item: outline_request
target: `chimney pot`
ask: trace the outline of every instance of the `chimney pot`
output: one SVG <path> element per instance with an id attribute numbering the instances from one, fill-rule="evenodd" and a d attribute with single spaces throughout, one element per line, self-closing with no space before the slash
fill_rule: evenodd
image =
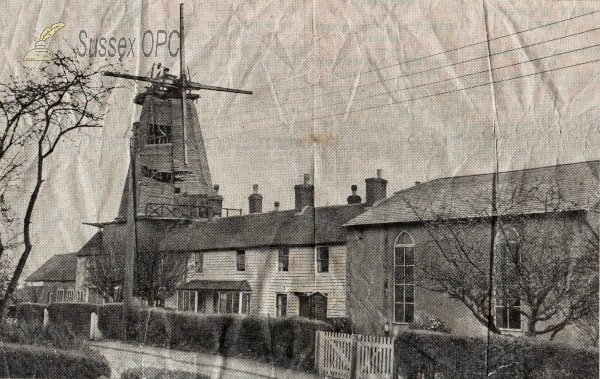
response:
<path id="1" fill-rule="evenodd" d="M 356 184 L 351 186 L 352 195 L 347 198 L 347 203 L 350 204 L 360 204 L 362 201 L 361 197 L 356 194 L 357 188 Z"/>
<path id="2" fill-rule="evenodd" d="M 280 206 L 280 203 L 278 202 L 274 202 L 274 211 L 278 211 Z"/>
<path id="3" fill-rule="evenodd" d="M 310 180 L 310 174 L 304 174 L 304 184 L 294 185 L 295 195 L 295 208 L 298 212 L 307 206 L 314 207 L 314 185 L 309 184 Z"/>
<path id="4" fill-rule="evenodd" d="M 262 195 L 258 193 L 258 184 L 254 184 L 253 187 L 253 193 L 248 197 L 249 203 L 249 212 L 250 214 L 255 213 L 261 213 L 262 211 L 262 203 L 263 197 Z"/>
<path id="5" fill-rule="evenodd" d="M 213 185 L 214 193 L 208 196 L 208 204 L 211 210 L 211 213 L 213 217 L 218 216 L 219 218 L 222 214 L 222 208 L 223 198 L 222 196 L 218 194 L 219 186 L 218 184 Z"/>
<path id="6" fill-rule="evenodd" d="M 386 198 L 386 194 L 387 180 L 382 178 L 382 170 L 377 168 L 377 178 L 369 178 L 365 179 L 366 185 L 366 193 L 365 206 L 371 206 L 381 200 Z"/>
<path id="7" fill-rule="evenodd" d="M 419 181 L 415 181 L 415 185 L 418 185 L 422 183 Z"/>

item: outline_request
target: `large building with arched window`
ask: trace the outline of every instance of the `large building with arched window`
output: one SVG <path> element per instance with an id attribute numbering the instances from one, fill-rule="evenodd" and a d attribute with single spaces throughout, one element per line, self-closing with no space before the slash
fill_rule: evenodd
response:
<path id="1" fill-rule="evenodd" d="M 363 213 L 347 223 L 347 301 L 348 313 L 358 333 L 394 335 L 415 325 L 433 329 L 442 323 L 455 334 L 477 336 L 489 333 L 541 335 L 558 338 L 571 328 L 572 321 L 563 321 L 563 317 L 580 316 L 593 308 L 594 297 L 597 305 L 598 261 L 598 217 L 600 206 L 600 161 L 594 161 L 490 174 L 443 178 L 421 183 L 399 192 L 369 208 Z"/>

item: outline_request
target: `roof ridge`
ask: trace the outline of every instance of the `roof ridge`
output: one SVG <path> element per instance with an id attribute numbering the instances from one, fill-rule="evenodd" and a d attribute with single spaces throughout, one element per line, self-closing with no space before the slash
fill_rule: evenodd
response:
<path id="1" fill-rule="evenodd" d="M 538 170 L 550 168 L 555 168 L 567 166 L 576 165 L 587 163 L 599 163 L 600 165 L 600 160 L 592 160 L 588 161 L 584 161 L 574 162 L 562 164 L 550 165 L 511 170 L 485 173 L 462 175 L 448 176 L 437 178 L 415 185 L 394 192 L 394 194 L 398 194 L 412 188 L 443 180 L 462 178 L 468 178 L 486 176 L 496 174 L 505 174 Z"/>

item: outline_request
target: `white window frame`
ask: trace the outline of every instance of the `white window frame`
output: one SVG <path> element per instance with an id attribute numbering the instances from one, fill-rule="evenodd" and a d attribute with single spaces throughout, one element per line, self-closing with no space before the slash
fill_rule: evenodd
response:
<path id="1" fill-rule="evenodd" d="M 242 272 L 246 271 L 246 251 L 241 249 L 240 250 L 236 250 L 236 271 L 241 272 Z"/>
<path id="2" fill-rule="evenodd" d="M 413 237 L 407 231 L 403 231 L 399 233 L 394 242 L 393 252 L 394 264 L 394 279 L 393 296 L 394 300 L 393 305 L 393 309 L 394 323 L 403 324 L 412 323 L 414 319 L 416 299 L 415 288 L 415 245 Z M 407 254 L 407 249 L 412 249 L 412 264 L 407 264 L 406 258 Z M 397 270 L 402 270 L 403 283 L 397 283 L 396 280 L 398 276 Z M 400 321 L 396 312 L 397 306 L 402 306 L 402 318 Z M 402 262 L 398 262 L 397 257 L 397 249 L 402 249 Z M 408 288 L 412 288 L 412 302 L 407 301 L 407 293 L 410 293 L 410 289 L 407 291 Z M 410 243 L 401 243 L 400 241 L 403 236 L 408 236 Z M 402 289 L 402 299 L 397 299 L 397 291 L 400 286 Z M 412 271 L 412 281 L 407 281 L 410 271 Z M 409 318 L 406 310 L 412 307 L 412 311 Z"/>
<path id="3" fill-rule="evenodd" d="M 315 258 L 316 272 L 321 273 L 326 273 L 330 272 L 330 251 L 329 246 L 325 245 L 323 246 L 317 246 L 315 249 Z M 326 251 L 327 253 L 327 258 L 326 260 L 319 256 L 321 251 Z M 323 270 L 323 266 L 322 262 L 324 261 L 328 262 L 325 270 Z"/>
<path id="4" fill-rule="evenodd" d="M 65 292 L 63 288 L 58 288 L 57 290 L 56 301 L 57 303 L 61 303 L 65 302 Z"/>
<path id="5" fill-rule="evenodd" d="M 83 290 L 77 290 L 75 294 L 76 294 L 76 302 L 81 303 L 82 303 L 86 302 L 85 291 Z"/>
<path id="6" fill-rule="evenodd" d="M 204 253 L 202 252 L 195 252 L 194 255 L 194 272 L 197 273 L 203 273 L 204 269 L 204 263 L 203 265 L 204 259 Z"/>
<path id="7" fill-rule="evenodd" d="M 278 272 L 288 272 L 289 270 L 289 258 L 290 250 L 288 246 L 281 246 L 278 250 Z"/>
<path id="8" fill-rule="evenodd" d="M 66 291 L 65 302 L 71 303 L 74 302 L 75 298 L 75 290 L 72 288 L 68 288 Z"/>
<path id="9" fill-rule="evenodd" d="M 276 296 L 276 317 L 287 317 L 288 301 L 288 295 L 285 293 L 277 293 Z M 281 301 L 279 300 L 284 300 L 285 304 L 283 305 Z"/>
<path id="10" fill-rule="evenodd" d="M 249 314 L 250 304 L 250 296 L 251 292 L 243 291 L 217 291 L 217 302 L 216 306 L 215 313 L 220 314 L 232 314 L 245 315 Z M 232 310 L 235 303 L 235 299 L 237 296 L 237 310 L 234 312 L 221 312 L 221 303 L 224 296 L 225 300 L 229 302 L 228 295 L 231 295 L 232 306 Z M 244 304 L 245 299 L 246 309 L 243 313 Z M 225 308 L 228 306 L 225 304 Z"/>
<path id="11" fill-rule="evenodd" d="M 197 291 L 193 291 L 183 290 L 182 293 L 182 303 L 180 309 L 180 310 L 185 311 L 190 311 L 197 312 L 198 308 L 198 295 Z M 193 305 L 192 307 L 189 305 Z"/>
<path id="12" fill-rule="evenodd" d="M 523 330 L 523 316 L 520 312 L 521 306 L 521 302 L 519 298 L 513 305 L 500 304 L 497 299 L 498 295 L 494 296 L 494 297 L 494 322 L 499 330 L 517 332 Z M 514 227 L 506 226 L 507 230 L 505 231 L 498 231 L 496 235 L 495 241 L 494 252 L 495 256 L 506 253 L 503 247 L 499 249 L 495 248 L 502 245 L 499 244 L 508 243 L 518 243 L 519 233 Z M 518 325 L 513 325 L 510 321 L 511 317 L 510 316 L 512 311 L 517 312 L 519 316 Z M 495 293 L 502 293 L 503 291 L 502 287 L 504 283 L 499 283 L 499 285 L 495 279 L 494 284 Z M 503 325 L 499 325 L 499 320 L 498 316 L 501 311 L 502 313 L 504 322 Z M 521 261 L 521 255 L 518 255 L 517 258 L 519 265 Z M 504 256 L 497 259 L 505 260 Z M 504 240 L 506 236 L 507 241 Z"/>

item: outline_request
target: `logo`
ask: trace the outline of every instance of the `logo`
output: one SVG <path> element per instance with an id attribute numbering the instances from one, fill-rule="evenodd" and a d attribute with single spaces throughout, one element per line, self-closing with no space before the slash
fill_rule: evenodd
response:
<path id="1" fill-rule="evenodd" d="M 47 48 L 47 42 L 55 33 L 66 25 L 66 24 L 62 22 L 58 22 L 49 27 L 45 28 L 38 40 L 36 37 L 35 41 L 36 41 L 34 49 L 27 52 L 24 58 L 24 61 L 50 61 L 54 59 L 54 53 Z"/>

